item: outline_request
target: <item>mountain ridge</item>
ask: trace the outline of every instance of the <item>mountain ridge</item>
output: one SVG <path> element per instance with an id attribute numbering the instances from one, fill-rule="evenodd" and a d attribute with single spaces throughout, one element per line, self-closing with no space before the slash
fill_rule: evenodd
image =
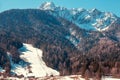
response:
<path id="1" fill-rule="evenodd" d="M 96 8 L 89 10 L 87 10 L 83 8 L 76 8 L 68 9 L 64 7 L 58 6 L 57 6 L 52 2 L 46 2 L 42 4 L 41 3 L 40 10 L 44 10 L 49 12 L 50 14 L 55 16 L 58 17 L 58 16 L 68 20 L 69 21 L 73 22 L 74 23 L 80 27 L 81 28 L 88 30 L 103 31 L 108 29 L 110 25 L 116 21 L 117 21 L 118 17 L 116 15 L 109 12 L 102 12 L 96 9 Z M 48 4 L 50 5 L 47 5 Z"/>

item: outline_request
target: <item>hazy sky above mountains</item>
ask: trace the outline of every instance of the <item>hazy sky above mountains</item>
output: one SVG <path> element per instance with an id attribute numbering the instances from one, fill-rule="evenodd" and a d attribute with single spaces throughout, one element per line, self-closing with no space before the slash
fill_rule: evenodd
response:
<path id="1" fill-rule="evenodd" d="M 10 9 L 16 9 L 20 8 L 18 9 L 34 8 L 40 8 L 38 7 L 42 4 L 41 3 L 48 1 L 53 2 L 58 6 L 61 6 L 69 8 L 82 8 L 89 9 L 96 8 L 102 11 L 105 11 L 114 13 L 119 16 L 120 16 L 120 0 L 0 0 L 0 12 Z"/>

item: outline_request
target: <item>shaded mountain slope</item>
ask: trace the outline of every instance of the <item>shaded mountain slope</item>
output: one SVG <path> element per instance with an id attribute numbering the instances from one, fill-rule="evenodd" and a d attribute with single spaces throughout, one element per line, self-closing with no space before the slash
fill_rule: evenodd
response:
<path id="1" fill-rule="evenodd" d="M 61 75 L 76 74 L 80 74 L 85 77 L 93 77 L 95 76 L 100 77 L 103 75 L 112 75 L 116 76 L 116 74 L 120 74 L 119 67 L 120 54 L 119 52 L 120 48 L 119 44 L 119 23 L 116 23 L 112 24 L 108 30 L 102 32 L 98 31 L 91 31 L 83 29 L 82 29 L 74 24 L 60 17 L 56 17 L 48 13 L 48 11 L 41 10 L 37 9 L 20 9 L 22 10 L 16 9 L 12 9 L 14 10 L 10 10 L 0 13 L 0 66 L 8 71 L 6 73 L 10 72 L 11 66 L 8 57 L 7 53 L 9 52 L 12 54 L 12 58 L 14 62 L 14 63 L 19 64 L 20 61 L 24 61 L 20 59 L 20 54 L 17 50 L 22 47 L 23 43 L 27 43 L 31 44 L 35 47 L 40 48 L 43 52 L 43 59 L 47 65 L 48 66 L 59 71 Z M 111 73 L 112 71 L 113 69 L 115 73 Z M 108 70 L 105 71 L 106 67 Z M 4 63 L 1 62 L 4 61 Z"/>
<path id="2" fill-rule="evenodd" d="M 19 58 L 19 52 L 16 50 L 21 47 L 22 47 L 22 43 L 28 43 L 32 44 L 37 47 L 42 49 L 47 52 L 43 53 L 47 56 L 44 56 L 46 61 L 47 62 L 51 57 L 52 61 L 50 59 L 50 63 L 47 64 L 51 64 L 53 60 L 52 56 L 58 56 L 62 59 L 64 57 L 64 51 L 65 52 L 66 52 L 65 54 L 70 55 L 72 52 L 76 52 L 77 50 L 73 44 L 67 39 L 66 40 L 65 36 L 70 34 L 67 27 L 68 25 L 69 27 L 76 26 L 65 20 L 61 19 L 54 18 L 54 17 L 50 15 L 45 12 L 40 10 L 35 10 L 29 9 L 27 10 L 12 10 L 6 11 L 0 14 L 0 31 L 1 37 L 0 47 L 2 47 L 3 51 L 1 50 L 3 55 L 4 54 L 4 52 L 6 56 L 8 51 L 9 52 L 11 53 L 15 63 L 19 63 L 20 59 Z M 53 68 L 57 69 L 58 65 L 54 66 L 54 65 L 48 65 L 51 66 Z M 6 58 L 8 57 L 4 57 L 4 60 L 8 59 Z M 61 24 L 65 22 L 65 25 L 63 25 Z M 54 54 L 56 55 L 50 55 L 50 53 Z M 49 57 L 49 59 L 46 59 L 46 57 Z M 59 64 L 62 62 L 60 61 L 58 64 Z M 9 60 L 5 62 L 9 62 Z M 1 66 L 3 66 L 2 64 L 1 62 Z M 49 55 L 46 54 L 49 53 Z M 63 55 L 63 56 L 61 56 L 59 55 Z M 69 52 L 70 54 L 68 54 Z M 54 62 L 52 63 L 54 64 Z M 10 64 L 9 65 L 10 67 Z"/>

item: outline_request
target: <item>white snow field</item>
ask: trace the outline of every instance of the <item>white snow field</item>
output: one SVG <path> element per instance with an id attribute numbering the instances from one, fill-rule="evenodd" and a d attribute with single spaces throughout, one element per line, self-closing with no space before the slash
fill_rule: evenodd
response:
<path id="1" fill-rule="evenodd" d="M 18 50 L 21 52 L 20 58 L 21 56 L 21 60 L 22 59 L 27 62 L 31 64 L 30 65 L 26 67 L 22 67 L 22 66 L 17 64 L 13 64 L 13 62 L 11 62 L 12 64 L 12 68 L 13 66 L 12 72 L 13 72 L 19 75 L 24 75 L 24 77 L 28 77 L 32 76 L 37 77 L 41 77 L 53 75 L 59 75 L 59 72 L 49 67 L 48 68 L 42 58 L 42 52 L 43 54 L 42 50 L 39 49 L 34 47 L 30 44 L 24 44 L 24 46 Z"/>

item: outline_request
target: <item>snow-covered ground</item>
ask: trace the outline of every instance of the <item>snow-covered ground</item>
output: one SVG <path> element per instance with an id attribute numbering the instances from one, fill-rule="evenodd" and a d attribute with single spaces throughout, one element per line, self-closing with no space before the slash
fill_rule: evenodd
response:
<path id="1" fill-rule="evenodd" d="M 37 78 L 33 78 L 30 80 L 85 80 L 83 77 L 82 79 L 80 75 L 71 75 L 69 76 L 61 76 L 47 77 L 43 77 Z M 28 80 L 31 78 L 19 78 L 11 77 L 7 77 L 9 78 L 5 78 L 5 80 Z M 104 77 L 100 80 L 120 80 L 120 79 L 108 77 Z M 94 79 L 90 78 L 89 80 L 96 80 L 98 79 Z M 1 80 L 3 78 L 1 77 L 0 77 Z"/>
<path id="2" fill-rule="evenodd" d="M 24 46 L 18 50 L 21 52 L 20 58 L 29 63 L 29 65 L 25 67 L 21 67 L 23 66 L 17 64 L 13 64 L 12 60 L 11 62 L 12 66 L 13 67 L 12 72 L 17 73 L 15 74 L 21 75 L 21 74 L 25 76 L 25 77 L 32 76 L 37 77 L 41 77 L 53 75 L 59 75 L 59 72 L 49 67 L 48 68 L 42 58 L 42 52 L 43 54 L 42 50 L 39 49 L 32 46 L 33 45 L 28 44 L 24 44 Z"/>
<path id="3" fill-rule="evenodd" d="M 104 76 L 106 77 L 102 77 L 102 80 L 120 80 L 120 78 L 115 78 Z"/>
<path id="4" fill-rule="evenodd" d="M 57 80 L 86 80 L 83 78 L 81 78 L 81 75 L 70 75 L 72 76 L 68 76 L 62 77 L 59 79 Z M 120 79 L 109 77 L 104 77 L 100 80 L 120 80 Z M 95 80 L 91 78 L 90 78 L 89 80 Z"/>
<path id="5" fill-rule="evenodd" d="M 44 76 L 44 78 L 40 78 L 37 80 L 86 80 L 80 76 L 82 75 L 70 75 L 68 76 L 59 76 L 51 77 L 47 78 L 49 77 L 45 78 Z M 102 77 L 102 79 L 100 80 L 120 80 L 120 79 L 116 78 L 109 77 L 105 76 L 107 77 Z M 95 79 L 89 78 L 89 80 L 97 80 Z"/>

